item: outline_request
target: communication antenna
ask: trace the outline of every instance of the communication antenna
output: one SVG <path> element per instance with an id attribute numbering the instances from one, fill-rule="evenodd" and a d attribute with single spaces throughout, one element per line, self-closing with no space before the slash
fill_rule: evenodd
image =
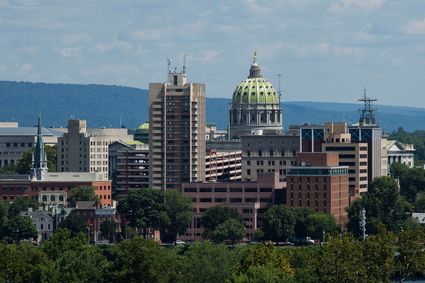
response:
<path id="1" fill-rule="evenodd" d="M 187 55 L 185 54 L 183 57 L 183 73 L 186 73 L 186 59 Z"/>
<path id="2" fill-rule="evenodd" d="M 167 59 L 168 73 L 171 73 L 171 64 L 172 60 L 168 58 Z"/>
<path id="3" fill-rule="evenodd" d="M 357 101 L 359 101 L 364 103 L 363 108 L 358 110 L 362 113 L 361 114 L 359 122 L 359 125 L 366 126 L 375 126 L 376 124 L 376 120 L 375 115 L 376 109 L 372 108 L 372 104 L 378 100 L 375 98 L 367 97 L 366 92 L 366 86 L 364 89 L 364 94 L 362 98 Z"/>
<path id="4" fill-rule="evenodd" d="M 122 115 L 120 115 L 119 118 L 119 128 L 122 128 Z"/>
<path id="5" fill-rule="evenodd" d="M 281 80 L 282 74 L 278 74 L 278 91 L 279 99 L 282 95 L 281 88 Z"/>

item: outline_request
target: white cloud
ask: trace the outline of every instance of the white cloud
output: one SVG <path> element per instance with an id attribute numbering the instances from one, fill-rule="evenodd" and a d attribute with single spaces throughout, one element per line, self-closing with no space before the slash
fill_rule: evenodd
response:
<path id="1" fill-rule="evenodd" d="M 421 20 L 414 20 L 410 21 L 406 24 L 404 28 L 404 32 L 408 34 L 425 34 L 425 18 Z"/>
<path id="2" fill-rule="evenodd" d="M 241 0 L 242 4 L 243 4 L 251 11 L 257 13 L 264 13 L 269 11 L 269 8 L 266 7 L 266 5 L 264 5 L 257 3 L 257 0 Z"/>
<path id="3" fill-rule="evenodd" d="M 23 75 L 21 74 L 27 74 L 33 71 L 34 70 L 34 66 L 32 64 L 28 63 L 24 63 L 22 64 L 18 67 L 17 74 Z"/>
<path id="4" fill-rule="evenodd" d="M 218 51 L 214 50 L 203 50 L 198 57 L 199 61 L 200 61 L 203 63 L 209 63 L 213 61 L 218 58 L 219 54 L 220 54 Z"/>
<path id="5" fill-rule="evenodd" d="M 126 41 L 117 41 L 108 43 L 101 42 L 97 43 L 93 46 L 92 51 L 96 52 L 103 53 L 109 52 L 113 50 L 118 50 L 127 52 L 131 50 L 132 50 L 132 44 Z"/>
<path id="6" fill-rule="evenodd" d="M 140 31 L 135 31 L 130 33 L 130 37 L 137 40 L 159 40 L 164 37 L 164 36 L 170 30 L 169 28 L 163 29 L 159 28 L 157 29 L 148 29 Z"/>
<path id="7" fill-rule="evenodd" d="M 89 34 L 83 33 L 75 33 L 71 34 L 65 34 L 62 38 L 62 43 L 65 45 L 75 45 L 80 43 L 81 42 L 90 40 L 91 36 Z"/>
<path id="8" fill-rule="evenodd" d="M 386 0 L 337 0 L 336 2 L 331 5 L 330 10 L 334 12 L 337 12 L 344 9 L 352 7 L 355 7 L 370 11 L 376 9 L 380 7 L 384 4 Z"/>
<path id="9" fill-rule="evenodd" d="M 6 74 L 6 72 L 7 66 L 5 65 L 0 65 L 0 75 L 2 75 Z"/>
<path id="10" fill-rule="evenodd" d="M 81 49 L 80 47 L 68 47 L 61 49 L 60 52 L 61 55 L 66 58 L 71 57 L 76 57 L 80 55 Z"/>

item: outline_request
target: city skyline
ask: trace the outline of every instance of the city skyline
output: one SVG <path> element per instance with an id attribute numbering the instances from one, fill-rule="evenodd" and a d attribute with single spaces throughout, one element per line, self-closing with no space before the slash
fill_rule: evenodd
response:
<path id="1" fill-rule="evenodd" d="M 187 67 L 191 80 L 206 83 L 206 96 L 230 98 L 235 87 L 246 77 L 254 48 L 258 53 L 258 63 L 262 67 L 264 76 L 278 88 L 278 74 L 282 74 L 282 102 L 295 100 L 353 102 L 361 97 L 363 88 L 367 86 L 369 95 L 378 98 L 380 104 L 425 107 L 425 103 L 420 100 L 423 83 L 423 76 L 425 20 L 421 12 L 425 7 L 422 1 L 352 0 L 339 0 L 315 1 L 308 0 L 266 1 L 246 0 L 227 2 L 218 2 L 214 5 L 193 1 L 178 2 L 171 5 L 167 0 L 144 3 L 103 1 L 62 3 L 36 1 L 14 1 L 0 0 L 0 32 L 3 39 L 0 50 L 4 56 L 0 59 L 0 80 L 6 80 L 75 83 L 87 84 L 91 83 L 124 85 L 147 89 L 149 81 L 166 81 L 167 58 L 173 59 L 172 64 L 180 69 L 183 63 L 183 56 L 187 54 Z"/>

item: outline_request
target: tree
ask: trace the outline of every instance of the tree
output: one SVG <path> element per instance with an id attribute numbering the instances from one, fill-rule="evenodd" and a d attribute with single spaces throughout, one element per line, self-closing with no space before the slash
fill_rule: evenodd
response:
<path id="1" fill-rule="evenodd" d="M 23 153 L 21 158 L 18 160 L 15 170 L 16 168 L 16 173 L 23 174 L 29 174 L 31 173 L 32 163 L 32 159 L 34 152 L 34 148 L 30 150 Z M 57 148 L 56 144 L 51 146 L 45 146 L 45 149 L 47 157 L 48 164 L 47 164 L 49 172 L 56 172 L 57 170 Z"/>
<path id="2" fill-rule="evenodd" d="M 91 186 L 80 186 L 76 187 L 70 189 L 70 195 L 67 200 L 70 207 L 75 207 L 77 202 L 80 201 L 98 201 L 98 198 L 95 193 L 95 188 Z"/>
<path id="3" fill-rule="evenodd" d="M 381 232 L 374 236 L 370 236 L 364 241 L 360 243 L 363 255 L 362 256 L 363 258 L 362 263 L 365 270 L 365 276 L 369 282 L 390 282 L 394 269 L 394 248 L 395 238 L 393 234 L 385 231 L 381 231 Z"/>
<path id="4" fill-rule="evenodd" d="M 308 226 L 307 220 L 308 216 L 315 212 L 312 210 L 308 208 L 291 208 L 292 211 L 295 217 L 295 222 L 294 231 L 295 237 L 302 239 L 306 237 L 306 236 L 312 236 L 310 235 L 309 235 Z"/>
<path id="5" fill-rule="evenodd" d="M 226 282 L 232 278 L 232 273 L 236 270 L 240 257 L 236 252 L 228 249 L 223 245 L 215 245 L 208 241 L 203 241 L 201 242 L 196 242 L 188 247 L 184 254 L 184 274 L 182 282 L 195 283 L 201 282 L 206 283 Z"/>
<path id="6" fill-rule="evenodd" d="M 282 276 L 281 272 L 274 266 L 269 263 L 264 265 L 258 265 L 250 266 L 246 272 L 241 274 L 234 274 L 231 282 L 238 283 L 278 283 L 293 282 L 291 278 L 287 276 Z"/>
<path id="7" fill-rule="evenodd" d="M 63 254 L 67 251 L 73 251 L 80 252 L 87 243 L 87 237 L 85 234 L 81 233 L 74 236 L 71 233 L 68 229 L 60 228 L 55 231 L 55 233 L 46 241 L 44 241 L 41 247 L 43 251 L 51 260 L 55 260 L 59 258 Z"/>
<path id="8" fill-rule="evenodd" d="M 294 228 L 296 220 L 294 215 L 291 209 L 286 206 L 282 205 L 275 205 L 266 211 L 263 217 L 263 228 L 265 235 L 265 239 L 276 241 L 287 241 L 294 233 Z"/>
<path id="9" fill-rule="evenodd" d="M 410 277 L 417 275 L 424 276 L 425 274 L 425 232 L 421 229 L 419 230 L 409 230 L 403 231 L 398 235 L 398 239 L 397 243 L 398 245 L 396 258 L 395 263 L 396 276 L 401 282 Z"/>
<path id="10" fill-rule="evenodd" d="M 85 221 L 83 217 L 78 214 L 74 212 L 71 212 L 59 225 L 60 228 L 64 228 L 68 229 L 71 233 L 72 236 L 76 236 L 80 233 L 87 233 L 88 229 L 88 226 Z"/>
<path id="11" fill-rule="evenodd" d="M 22 243 L 18 245 L 12 244 L 4 244 L 0 243 L 0 282 L 41 282 L 42 272 L 45 267 L 49 262 L 47 256 L 42 251 L 42 250 L 28 243 Z"/>
<path id="12" fill-rule="evenodd" d="M 16 174 L 17 172 L 16 165 L 10 164 L 12 165 L 8 165 L 0 167 L 0 175 Z"/>
<path id="13" fill-rule="evenodd" d="M 116 235 L 117 222 L 116 222 L 112 220 L 105 220 L 101 222 L 100 227 L 100 231 L 103 237 L 107 238 L 107 239 L 112 242 L 114 241 L 115 233 Z"/>
<path id="14" fill-rule="evenodd" d="M 23 211 L 28 211 L 28 208 L 32 208 L 34 209 L 38 208 L 39 204 L 37 200 L 32 199 L 23 197 L 17 197 L 13 203 L 9 206 L 9 210 L 8 212 L 9 218 L 12 218 L 21 214 L 19 213 Z"/>
<path id="15" fill-rule="evenodd" d="M 319 282 L 340 283 L 338 282 L 367 282 L 365 267 L 363 264 L 363 253 L 359 242 L 350 237 L 346 236 L 341 239 L 337 238 L 327 242 L 323 247 L 322 251 L 316 263 L 315 269 L 317 276 Z"/>
<path id="16" fill-rule="evenodd" d="M 111 266 L 109 272 L 106 277 L 108 278 L 110 282 L 176 282 L 179 277 L 182 269 L 180 261 L 181 262 L 175 254 L 159 248 L 155 242 L 137 237 L 131 240 L 127 240 L 113 246 L 110 251 Z"/>
<path id="17" fill-rule="evenodd" d="M 109 264 L 105 257 L 102 255 L 102 251 L 96 246 L 84 246 L 80 251 L 72 250 L 68 250 L 58 255 L 57 259 L 45 268 L 42 277 L 42 282 L 50 283 L 59 282 L 67 283 L 80 282 L 84 282 L 88 283 L 93 282 L 104 282 L 104 276 L 109 266 Z"/>
<path id="18" fill-rule="evenodd" d="M 12 239 L 17 243 L 18 243 L 23 239 L 27 239 L 31 238 L 35 239 L 38 237 L 38 233 L 36 227 L 30 218 L 21 216 L 15 216 L 9 220 L 5 228 L 6 236 Z"/>
<path id="19" fill-rule="evenodd" d="M 165 204 L 164 196 L 162 191 L 154 189 L 140 189 L 142 190 L 130 191 L 127 197 L 120 201 L 117 208 L 119 212 L 124 214 L 129 223 L 130 227 L 142 229 L 145 237 L 147 236 L 147 228 L 159 229 L 164 218 Z"/>
<path id="20" fill-rule="evenodd" d="M 368 234 L 376 234 L 378 231 L 380 226 L 383 224 L 388 231 L 399 232 L 403 227 L 408 218 L 408 214 L 411 210 L 411 207 L 404 198 L 400 196 L 396 181 L 391 177 L 377 177 L 370 185 L 367 193 L 362 198 L 355 201 L 352 204 L 348 209 L 349 222 L 347 226 L 348 230 L 355 235 L 362 235 L 359 227 L 360 213 L 363 208 L 366 210 L 367 225 L 366 227 Z"/>
<path id="21" fill-rule="evenodd" d="M 5 202 L 0 202 L 0 240 L 4 238 L 5 234 L 5 230 L 9 219 L 9 204 Z"/>
<path id="22" fill-rule="evenodd" d="M 233 244 L 233 245 L 240 241 L 245 235 L 245 228 L 241 222 L 235 219 L 228 219 L 223 223 L 217 226 L 212 233 L 212 238 L 214 242 L 218 243 L 225 242 L 229 242 Z"/>
<path id="23" fill-rule="evenodd" d="M 415 212 L 425 213 L 425 193 L 420 193 L 417 197 L 415 204 Z"/>
<path id="24" fill-rule="evenodd" d="M 264 237 L 264 233 L 262 229 L 261 228 L 257 228 L 254 233 L 254 240 L 257 241 L 262 241 Z"/>
<path id="25" fill-rule="evenodd" d="M 161 236 L 163 235 L 166 242 L 169 241 L 175 242 L 178 234 L 182 234 L 185 233 L 189 224 L 192 219 L 192 205 L 191 200 L 185 197 L 179 192 L 175 190 L 168 190 L 164 191 L 165 203 L 164 202 L 165 209 L 165 213 L 162 214 L 161 225 Z"/>
<path id="26" fill-rule="evenodd" d="M 336 223 L 335 219 L 332 215 L 323 213 L 314 212 L 309 215 L 308 215 L 306 220 L 307 224 L 307 230 L 308 236 L 312 237 L 314 239 L 321 239 L 324 241 L 326 239 L 322 239 L 324 235 L 324 233 L 333 233 L 337 231 L 339 227 Z"/>
<path id="27" fill-rule="evenodd" d="M 204 214 L 202 218 L 202 225 L 205 229 L 203 236 L 203 238 L 211 238 L 214 231 L 219 225 L 225 222 L 230 219 L 234 219 L 242 223 L 242 218 L 237 212 L 233 210 L 228 207 L 220 206 L 215 206 L 207 209 Z"/>
<path id="28" fill-rule="evenodd" d="M 244 252 L 238 268 L 238 272 L 234 276 L 234 282 L 282 282 L 291 279 L 294 275 L 294 271 L 290 265 L 289 256 L 279 252 L 271 245 L 261 244 L 249 249 Z"/>

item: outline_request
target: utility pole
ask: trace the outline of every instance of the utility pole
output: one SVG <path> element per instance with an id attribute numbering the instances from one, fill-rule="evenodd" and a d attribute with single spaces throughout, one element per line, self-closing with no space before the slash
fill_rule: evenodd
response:
<path id="1" fill-rule="evenodd" d="M 360 219 L 359 224 L 360 228 L 362 231 L 362 236 L 363 240 L 365 240 L 367 236 L 366 231 L 366 211 L 363 207 L 362 210 L 360 212 Z"/>

